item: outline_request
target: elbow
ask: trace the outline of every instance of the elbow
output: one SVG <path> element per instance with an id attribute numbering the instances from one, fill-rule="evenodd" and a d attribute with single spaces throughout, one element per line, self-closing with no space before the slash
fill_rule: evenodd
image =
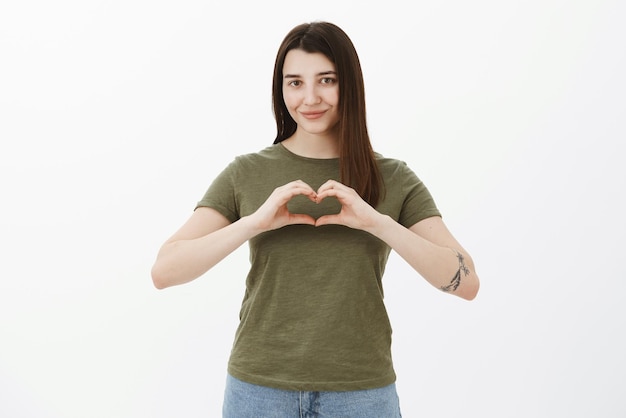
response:
<path id="1" fill-rule="evenodd" d="M 480 283 L 478 278 L 475 274 L 470 280 L 465 281 L 462 286 L 458 290 L 457 295 L 463 299 L 470 301 L 474 300 L 476 297 L 480 288 Z"/>
<path id="2" fill-rule="evenodd" d="M 474 270 L 474 264 L 470 256 L 466 254 L 463 256 L 457 252 L 457 257 L 459 261 L 459 265 L 458 270 L 449 284 L 439 287 L 440 290 L 456 296 L 468 301 L 471 301 L 475 299 L 478 293 L 480 286 L 479 278 L 478 277 Z"/>
<path id="3" fill-rule="evenodd" d="M 468 301 L 471 301 L 475 299 L 479 291 L 480 287 L 480 281 L 475 271 L 475 266 L 471 256 L 467 255 L 465 260 L 466 264 L 465 266 L 467 275 L 462 282 L 459 294 L 460 297 Z"/>
<path id="4" fill-rule="evenodd" d="M 167 288 L 168 286 L 162 282 L 161 282 L 157 280 L 153 277 L 153 283 L 154 287 L 158 290 L 161 290 Z"/>
<path id="5" fill-rule="evenodd" d="M 464 299 L 468 301 L 471 301 L 475 299 L 478 293 L 480 286 L 480 285 L 477 279 L 476 282 L 470 286 L 469 285 L 467 290 L 461 295 L 460 296 Z"/>
<path id="6" fill-rule="evenodd" d="M 155 288 L 159 290 L 166 289 L 164 288 L 168 287 L 162 279 L 158 276 L 155 276 L 153 273 L 152 278 L 152 282 Z"/>
<path id="7" fill-rule="evenodd" d="M 162 262 L 163 261 L 156 261 L 151 270 L 151 276 L 154 287 L 159 290 L 174 286 L 181 285 L 197 278 L 199 276 L 194 276 L 186 275 L 177 268 L 177 266 Z"/>
<path id="8" fill-rule="evenodd" d="M 152 267 L 151 274 L 152 282 L 155 288 L 161 290 L 166 288 L 170 286 L 167 276 L 157 263 Z"/>

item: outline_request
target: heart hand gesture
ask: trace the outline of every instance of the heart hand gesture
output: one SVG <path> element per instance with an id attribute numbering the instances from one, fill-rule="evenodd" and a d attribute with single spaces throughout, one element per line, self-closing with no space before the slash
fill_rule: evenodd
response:
<path id="1" fill-rule="evenodd" d="M 262 232 L 280 228 L 287 225 L 300 224 L 319 226 L 333 224 L 341 225 L 356 229 L 367 230 L 373 228 L 380 213 L 363 200 L 354 189 L 334 180 L 330 180 L 323 184 L 316 193 L 308 184 L 300 180 L 296 180 L 275 189 L 269 197 L 253 215 L 255 219 L 255 223 Z M 290 212 L 287 205 L 290 200 L 299 195 L 305 196 L 313 202 L 319 203 L 329 196 L 335 197 L 341 205 L 341 211 L 336 214 L 322 216 L 316 220 L 308 214 L 295 214 Z"/>
<path id="2" fill-rule="evenodd" d="M 382 215 L 360 197 L 361 196 L 353 189 L 339 182 L 333 180 L 329 180 L 320 187 L 317 192 L 317 201 L 318 203 L 327 197 L 332 196 L 338 200 L 341 205 L 341 210 L 338 214 L 325 215 L 317 219 L 315 226 L 334 224 L 342 225 L 355 229 L 367 231 L 375 226 L 377 218 Z"/>
<path id="3" fill-rule="evenodd" d="M 302 224 L 315 225 L 315 219 L 309 215 L 303 214 L 294 214 L 290 212 L 287 207 L 288 202 L 297 195 L 303 195 L 309 198 L 311 201 L 316 202 L 317 194 L 309 185 L 300 180 L 296 180 L 275 189 L 263 204 L 257 210 L 253 215 L 256 219 L 256 223 L 261 231 L 267 231 L 280 228 L 287 225 Z"/>

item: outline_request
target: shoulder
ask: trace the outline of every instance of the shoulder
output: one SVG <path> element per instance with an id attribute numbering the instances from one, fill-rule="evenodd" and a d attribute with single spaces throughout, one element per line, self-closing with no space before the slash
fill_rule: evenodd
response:
<path id="1" fill-rule="evenodd" d="M 274 161 L 280 158 L 280 150 L 275 146 L 269 146 L 259 151 L 242 154 L 235 156 L 226 167 L 224 171 L 233 174 L 241 173 L 243 171 L 244 173 L 250 170 L 262 168 Z"/>
<path id="2" fill-rule="evenodd" d="M 408 193 L 416 190 L 423 191 L 426 187 L 414 169 L 404 160 L 393 158 L 384 157 L 380 154 L 376 154 L 377 161 L 385 186 L 389 190 L 399 190 L 403 193 Z"/>
<path id="3" fill-rule="evenodd" d="M 259 151 L 250 153 L 243 154 L 236 156 L 232 164 L 240 166 L 253 165 L 265 163 L 269 162 L 274 161 L 283 157 L 283 153 L 281 151 L 281 147 L 275 145 L 271 145 L 265 148 L 264 148 Z"/>
<path id="4" fill-rule="evenodd" d="M 375 153 L 376 160 L 379 168 L 383 177 L 387 177 L 392 176 L 394 177 L 402 175 L 404 176 L 409 175 L 415 175 L 413 171 L 406 162 L 406 161 L 395 158 L 386 157 L 378 153 Z"/>

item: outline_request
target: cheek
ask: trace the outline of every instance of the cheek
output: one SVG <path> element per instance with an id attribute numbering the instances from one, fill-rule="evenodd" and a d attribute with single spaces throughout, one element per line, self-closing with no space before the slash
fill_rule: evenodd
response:
<path id="1" fill-rule="evenodd" d="M 339 92 L 338 87 L 337 89 L 329 90 L 327 96 L 326 94 L 325 100 L 326 102 L 335 106 L 338 104 L 339 100 Z"/>
<path id="2" fill-rule="evenodd" d="M 283 96 L 283 100 L 285 104 L 288 113 L 291 117 L 291 118 L 295 120 L 297 116 L 296 113 L 297 104 L 292 96 L 284 94 Z"/>
<path id="3" fill-rule="evenodd" d="M 283 100 L 288 110 L 290 110 L 297 106 L 297 98 L 292 94 L 287 93 L 283 92 Z"/>

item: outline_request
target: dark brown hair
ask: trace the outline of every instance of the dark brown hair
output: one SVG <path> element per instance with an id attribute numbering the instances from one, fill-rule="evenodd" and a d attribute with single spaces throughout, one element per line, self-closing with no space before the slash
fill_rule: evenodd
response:
<path id="1" fill-rule="evenodd" d="M 299 25 L 292 29 L 285 37 L 278 51 L 274 69 L 272 95 L 273 107 L 277 128 L 277 134 L 274 145 L 294 135 L 297 127 L 296 123 L 289 114 L 283 98 L 283 68 L 286 55 L 291 49 L 299 49 L 309 53 L 322 53 L 335 65 L 339 87 L 339 102 L 338 106 L 339 116 L 338 128 L 340 144 L 340 173 L 342 183 L 355 189 L 359 195 L 371 205 L 376 206 L 383 194 L 383 186 L 382 179 L 371 144 L 367 128 L 364 83 L 359 59 L 353 43 L 344 31 L 336 25 L 326 22 L 314 22 Z"/>

